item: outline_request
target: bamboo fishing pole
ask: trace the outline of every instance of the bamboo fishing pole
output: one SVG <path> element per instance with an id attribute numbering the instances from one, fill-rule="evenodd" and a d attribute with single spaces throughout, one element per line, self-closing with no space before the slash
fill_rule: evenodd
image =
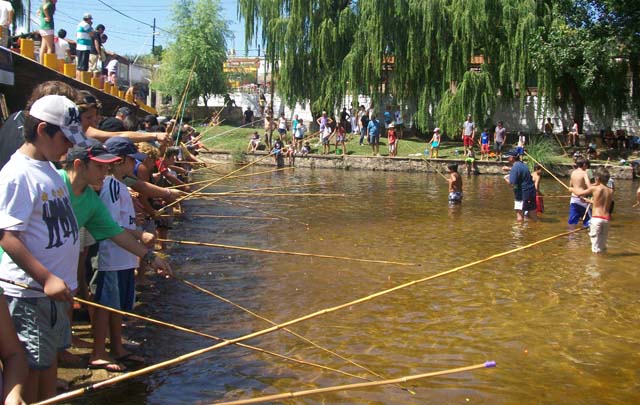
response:
<path id="1" fill-rule="evenodd" d="M 210 137 L 205 139 L 201 139 L 201 142 L 205 142 L 206 140 L 213 139 L 219 136 L 226 135 L 226 134 L 248 126 L 264 120 L 264 118 L 259 118 L 261 119 L 256 120 L 251 123 L 245 124 L 235 128 L 230 129 L 214 135 Z M 204 130 L 202 134 L 204 137 L 204 134 L 208 131 L 212 130 L 215 127 L 209 127 Z"/>
<path id="2" fill-rule="evenodd" d="M 294 167 L 284 167 L 286 168 L 273 169 L 254 173 L 250 173 L 242 175 L 232 176 L 227 177 L 227 179 L 232 179 L 236 178 L 249 177 L 269 173 L 277 172 L 287 170 L 292 170 Z M 202 184 L 211 181 L 211 179 L 202 180 L 175 186 L 171 186 L 163 187 L 170 189 L 187 186 Z"/>
<path id="3" fill-rule="evenodd" d="M 290 184 L 281 186 L 267 187 L 256 188 L 250 189 L 244 189 L 228 191 L 227 193 L 232 194 L 246 192 L 251 192 L 271 190 L 278 189 L 289 188 L 293 188 L 313 186 L 322 186 L 332 184 L 329 182 L 318 182 L 314 183 Z"/>
<path id="4" fill-rule="evenodd" d="M 564 146 L 558 137 L 556 133 L 553 133 L 555 138 L 560 146 L 564 153 L 564 155 L 568 156 L 568 152 L 566 150 Z"/>
<path id="5" fill-rule="evenodd" d="M 395 265 L 404 266 L 420 266 L 420 264 L 407 262 L 388 261 L 384 260 L 367 259 L 328 255 L 307 253 L 301 252 L 283 251 L 264 249 L 222 244 L 190 241 L 182 241 L 167 239 L 158 239 L 158 241 L 163 242 L 173 243 L 186 245 L 212 247 L 224 249 L 241 250 L 262 253 L 277 254 L 297 256 L 321 258 L 330 259 L 350 261 L 370 263 Z"/>
<path id="6" fill-rule="evenodd" d="M 164 327 L 203 337 L 220 342 L 226 339 L 212 335 L 158 320 L 133 313 L 120 310 L 76 297 L 73 297 L 74 301 L 83 304 L 115 313 L 131 318 L 137 319 Z M 310 366 L 328 371 L 334 372 L 361 380 L 371 381 L 370 379 L 347 372 L 312 362 L 294 358 L 254 346 L 239 342 L 236 345 L 247 349 L 280 358 L 292 362 Z M 32 287 L 26 284 L 2 278 L 0 278 L 0 281 L 17 286 L 22 288 L 40 292 L 44 292 L 41 288 Z M 180 279 L 174 276 L 178 281 Z"/>
<path id="7" fill-rule="evenodd" d="M 172 202 L 159 209 L 158 208 L 158 213 L 161 213 L 170 207 L 188 198 L 192 195 L 199 192 L 208 187 L 220 181 L 229 177 L 233 174 L 253 165 L 257 163 L 266 158 L 271 156 L 271 153 L 257 159 L 252 162 L 241 167 L 229 173 L 228 174 L 210 182 L 190 193 L 188 193 L 184 196 L 179 198 Z"/>
<path id="8" fill-rule="evenodd" d="M 235 338 L 173 358 L 139 370 L 114 377 L 81 389 L 54 397 L 48 400 L 34 405 L 42 405 L 55 403 L 82 395 L 87 392 L 112 385 L 116 383 L 147 374 L 156 370 L 173 365 L 236 343 L 262 336 L 283 328 L 346 308 L 366 302 L 395 291 L 403 289 L 437 278 L 442 277 L 485 262 L 536 246 L 543 243 L 584 230 L 584 228 L 581 228 L 562 233 L 516 248 L 489 256 L 483 259 L 467 264 L 420 279 L 405 283 L 389 289 L 383 290 L 343 304 L 317 311 L 271 327 Z"/>
<path id="9" fill-rule="evenodd" d="M 229 205 L 236 205 L 250 210 L 259 212 L 268 216 L 272 216 L 288 222 L 295 222 L 304 226 L 307 230 L 310 229 L 310 224 L 306 223 L 286 217 L 253 207 L 245 205 L 238 201 L 230 201 L 220 198 L 216 200 Z M 268 204 L 272 206 L 276 205 L 281 206 L 296 206 L 282 203 L 263 203 L 251 201 L 249 202 L 243 201 L 244 203 L 253 204 Z"/>
<path id="10" fill-rule="evenodd" d="M 196 193 L 195 196 L 219 196 L 230 197 L 239 196 L 244 197 L 248 196 L 257 197 L 320 197 L 347 197 L 347 194 L 343 194 L 335 193 L 337 194 L 327 193 L 268 193 L 254 192 L 256 193 L 248 192 L 227 192 L 209 193 L 203 192 L 205 193 Z"/>
<path id="11" fill-rule="evenodd" d="M 181 99 L 175 114 L 174 119 L 175 124 L 172 129 L 172 133 L 176 129 L 178 125 L 177 120 L 182 110 L 185 110 L 184 105 L 186 105 L 186 98 L 188 90 L 195 68 L 197 60 L 197 55 L 196 55 L 193 62 L 191 70 L 190 70 L 187 82 L 183 91 Z"/>
<path id="12" fill-rule="evenodd" d="M 420 154 L 421 158 L 439 175 L 440 175 L 448 184 L 449 180 L 445 175 L 441 173 L 435 165 L 430 162 L 421 152 Z M 413 146 L 410 146 L 410 148 L 414 153 L 418 153 Z"/>
<path id="13" fill-rule="evenodd" d="M 216 405 L 241 405 L 290 399 L 306 396 L 331 392 L 353 390 L 391 384 L 404 383 L 415 380 L 470 371 L 485 368 L 491 368 L 496 367 L 496 361 L 488 361 L 484 363 L 468 366 L 433 372 L 406 376 L 382 381 L 375 381 L 364 383 L 360 383 L 334 386 L 322 388 L 290 392 L 264 396 L 242 400 L 223 402 L 215 402 Z"/>
<path id="14" fill-rule="evenodd" d="M 569 190 L 569 186 L 568 186 L 557 177 L 543 165 L 535 159 L 535 158 L 525 151 L 525 155 L 531 159 L 548 173 L 556 180 L 566 189 Z"/>
<path id="15" fill-rule="evenodd" d="M 275 217 L 257 216 L 242 216 L 224 215 L 202 214 L 192 214 L 190 213 L 186 216 L 197 218 L 206 218 L 229 219 L 244 219 L 267 220 L 277 220 L 280 219 Z M 174 217 L 174 215 L 168 214 L 163 214 L 159 217 Z"/>
<path id="16" fill-rule="evenodd" d="M 203 288 L 189 281 L 177 276 L 172 276 L 177 280 L 194 289 L 228 304 L 242 311 L 251 315 L 256 318 L 264 321 L 271 325 L 277 325 L 277 323 L 249 309 L 234 302 L 211 291 Z M 367 367 L 348 358 L 336 352 L 322 346 L 302 335 L 288 328 L 283 328 L 282 330 L 292 335 L 318 349 L 345 361 L 350 364 L 367 372 L 381 379 L 386 379 L 384 376 Z M 399 388 L 409 391 L 409 390 L 401 386 Z M 416 394 L 414 392 L 410 391 L 412 394 Z"/>
<path id="17" fill-rule="evenodd" d="M 232 205 L 239 205 L 245 208 L 255 209 L 237 203 L 249 204 L 254 205 L 264 205 L 284 207 L 298 207 L 299 205 L 295 204 L 281 203 L 252 201 L 242 200 L 229 200 L 222 197 L 218 197 L 214 196 L 206 197 L 206 196 L 202 198 L 205 198 L 215 200 L 221 202 Z M 278 216 L 274 214 L 268 214 L 264 211 L 260 211 L 268 215 L 272 215 L 280 219 L 290 221 L 292 220 L 288 218 L 283 216 Z M 299 222 L 301 224 L 306 226 L 310 225 L 305 223 Z M 240 195 L 236 197 L 241 197 Z"/>

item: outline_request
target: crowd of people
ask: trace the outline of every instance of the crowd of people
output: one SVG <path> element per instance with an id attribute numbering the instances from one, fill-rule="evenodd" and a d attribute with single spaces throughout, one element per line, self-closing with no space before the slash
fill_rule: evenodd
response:
<path id="1" fill-rule="evenodd" d="M 339 113 L 339 119 L 328 115 L 327 111 L 323 111 L 314 122 L 318 127 L 318 132 L 310 133 L 309 128 L 298 114 L 294 115 L 291 121 L 287 120 L 284 113 L 280 113 L 279 118 L 275 118 L 269 106 L 261 107 L 261 114 L 264 114 L 264 145 L 260 139 L 260 135 L 257 131 L 251 136 L 246 151 L 251 153 L 260 150 L 268 150 L 274 153 L 283 154 L 290 157 L 291 163 L 295 156 L 305 155 L 311 152 L 311 141 L 315 140 L 317 146 L 322 148 L 320 154 L 327 155 L 333 153 L 343 156 L 347 154 L 347 136 L 360 136 L 359 146 L 364 146 L 365 141 L 371 147 L 373 156 L 380 156 L 380 137 L 386 134 L 388 141 L 389 157 L 397 156 L 398 144 L 404 133 L 404 118 L 399 108 L 393 115 L 388 111 L 383 114 L 384 119 L 382 124 L 376 116 L 372 105 L 368 110 L 362 104 L 356 113 L 348 112 L 346 107 Z M 253 112 L 249 106 L 243 114 L 243 126 L 253 126 L 255 122 Z M 274 140 L 274 134 L 277 130 L 277 134 Z"/>
<path id="2" fill-rule="evenodd" d="M 128 107 L 121 107 L 114 117 L 102 118 L 100 101 L 90 92 L 76 90 L 62 82 L 45 82 L 35 88 L 24 110 L 12 115 L 13 125 L 4 125 L 0 130 L 3 152 L 12 151 L 11 156 L 2 156 L 0 175 L 0 338 L 0 359 L 4 365 L 0 380 L 4 403 L 18 404 L 35 402 L 55 395 L 58 361 L 81 361 L 66 351 L 72 344 L 82 344 L 71 336 L 71 303 L 75 295 L 112 308 L 127 311 L 133 310 L 136 283 L 145 281 L 147 270 L 170 275 L 171 266 L 155 253 L 163 247 L 156 238 L 166 236 L 173 208 L 168 206 L 190 190 L 188 182 L 190 168 L 201 163 L 197 157 L 201 136 L 187 124 L 178 128 L 174 121 L 161 122 L 154 116 L 147 116 L 141 123 Z M 146 360 L 123 345 L 121 315 L 97 308 L 91 314 L 93 339 L 92 350 L 87 367 L 122 372 Z M 97 256 L 97 266 L 89 265 L 91 256 Z M 110 337 L 110 351 L 105 346 L 106 336 Z"/>
<path id="3" fill-rule="evenodd" d="M 113 84 L 117 84 L 117 76 L 118 62 L 116 54 L 107 50 L 105 46 L 109 36 L 105 33 L 106 29 L 104 24 L 93 25 L 93 16 L 89 13 L 84 13 L 74 30 L 75 35 L 68 36 L 68 30 L 57 26 L 55 18 L 57 0 L 44 0 L 37 9 L 38 25 L 37 35 L 40 39 L 40 47 L 36 55 L 37 59 L 44 63 L 44 54 L 55 54 L 57 59 L 76 64 L 76 78 L 80 79 L 82 72 L 89 72 L 92 76 Z M 0 46 L 11 47 L 13 43 L 10 29 L 13 23 L 14 11 L 10 1 L 0 0 Z"/>
<path id="4" fill-rule="evenodd" d="M 589 161 L 579 156 L 575 162 L 575 167 L 571 174 L 569 186 L 567 190 L 571 193 L 567 223 L 572 226 L 576 226 L 581 222 L 584 227 L 589 228 L 589 235 L 591 239 L 593 253 L 598 254 L 607 252 L 607 245 L 609 225 L 614 206 L 613 196 L 615 188 L 615 183 L 606 167 L 601 167 L 594 171 L 590 169 Z M 503 166 L 503 171 L 508 173 L 503 177 L 507 183 L 513 187 L 514 197 L 514 209 L 517 221 L 523 221 L 527 218 L 534 221 L 538 220 L 538 215 L 544 213 L 544 205 L 543 194 L 540 187 L 543 168 L 539 163 L 535 165 L 533 173 L 529 170 L 529 166 L 522 161 L 522 153 L 516 149 L 505 152 L 509 165 Z M 458 171 L 458 163 L 452 163 L 447 166 L 449 175 L 448 179 L 449 189 L 448 201 L 451 206 L 462 203 L 463 197 L 463 180 Z M 636 206 L 640 204 L 640 188 L 638 188 Z"/>

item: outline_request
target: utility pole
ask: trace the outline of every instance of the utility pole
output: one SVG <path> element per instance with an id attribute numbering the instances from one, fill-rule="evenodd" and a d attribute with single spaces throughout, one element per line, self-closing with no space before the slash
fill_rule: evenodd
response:
<path id="1" fill-rule="evenodd" d="M 26 25 L 26 30 L 28 34 L 31 30 L 30 28 L 31 24 L 31 14 L 30 16 L 31 10 L 31 1 L 29 0 L 26 1 L 27 8 Z M 15 32 L 15 27 L 14 30 Z"/>
<path id="2" fill-rule="evenodd" d="M 152 46 L 151 53 L 154 54 L 155 50 L 155 45 L 156 27 L 156 18 L 153 19 L 153 23 L 152 42 Z"/>

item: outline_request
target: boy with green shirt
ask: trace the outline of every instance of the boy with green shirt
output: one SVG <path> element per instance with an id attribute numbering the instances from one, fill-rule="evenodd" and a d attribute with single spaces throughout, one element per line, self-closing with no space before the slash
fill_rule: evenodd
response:
<path id="1" fill-rule="evenodd" d="M 154 242 L 154 235 L 143 231 L 125 229 L 116 223 L 109 213 L 103 202 L 91 186 L 100 187 L 107 172 L 109 164 L 120 161 L 120 158 L 109 153 L 99 142 L 90 140 L 91 147 L 72 147 L 67 153 L 65 169 L 58 171 L 65 183 L 69 192 L 71 203 L 79 228 L 84 227 L 98 241 L 110 239 L 124 249 L 141 258 L 143 262 L 163 272 L 171 272 L 170 265 L 165 261 L 157 257 L 153 251 L 145 246 Z M 125 371 L 124 367 L 103 355 L 91 358 L 89 368 L 103 368 L 111 372 Z M 84 274 L 79 274 L 79 281 L 84 280 Z"/>

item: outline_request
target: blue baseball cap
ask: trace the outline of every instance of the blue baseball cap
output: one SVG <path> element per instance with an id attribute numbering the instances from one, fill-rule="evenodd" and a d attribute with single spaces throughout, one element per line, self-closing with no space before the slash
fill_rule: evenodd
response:
<path id="1" fill-rule="evenodd" d="M 134 143 L 130 140 L 126 138 L 122 137 L 110 137 L 104 144 L 109 153 L 118 156 L 128 156 L 140 161 L 147 159 L 147 155 L 138 151 L 138 150 Z"/>

